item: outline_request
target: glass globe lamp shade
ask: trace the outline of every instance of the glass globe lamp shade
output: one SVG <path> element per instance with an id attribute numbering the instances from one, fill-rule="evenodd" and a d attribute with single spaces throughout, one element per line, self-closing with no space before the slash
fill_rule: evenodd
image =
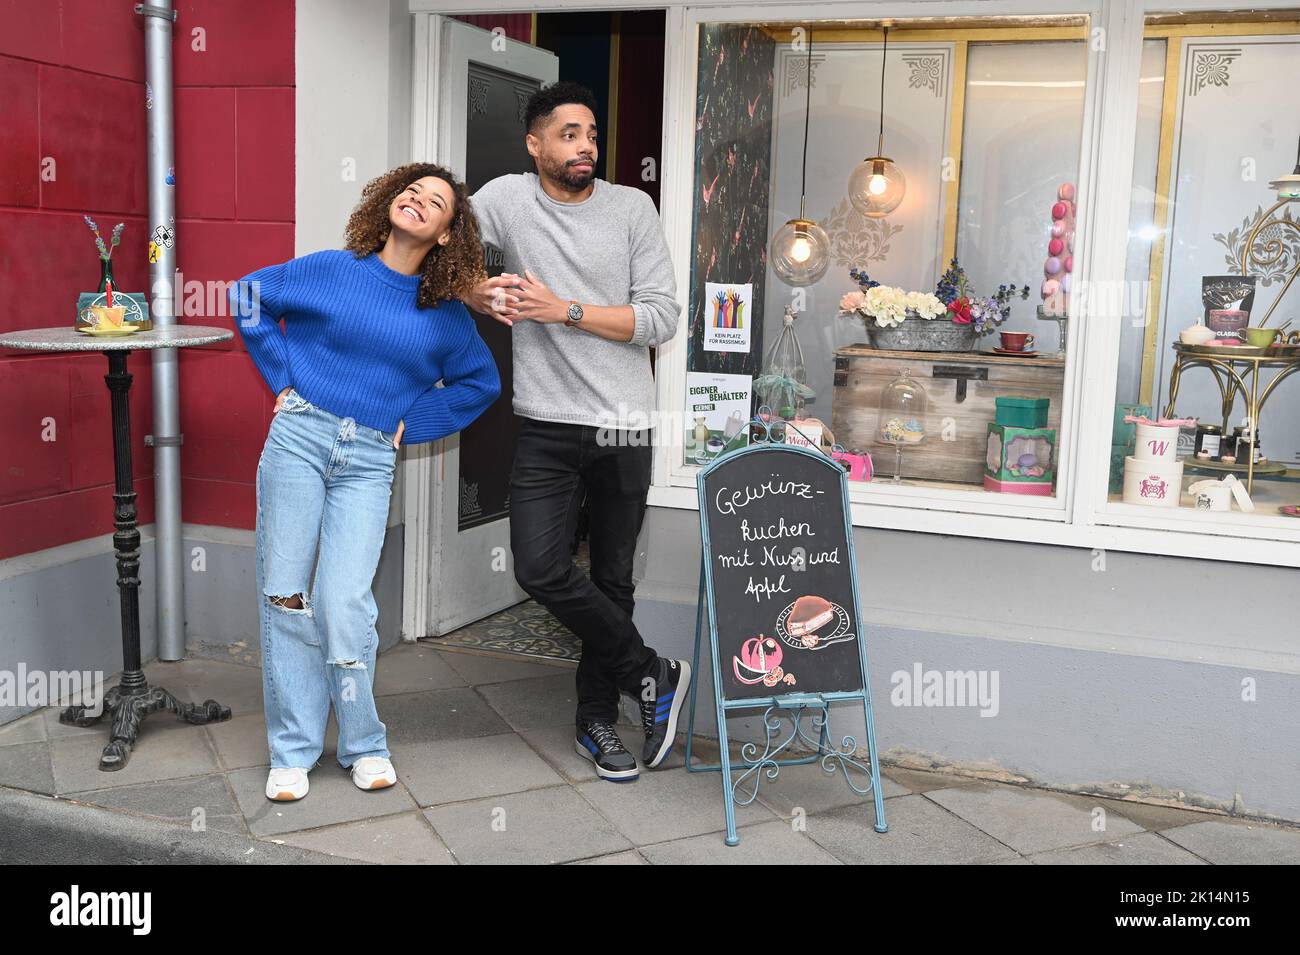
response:
<path id="1" fill-rule="evenodd" d="M 875 156 L 863 160 L 854 170 L 849 179 L 848 196 L 851 203 L 860 213 L 870 218 L 883 218 L 896 209 L 903 199 L 906 191 L 906 179 L 900 168 L 889 157 Z"/>
<path id="2" fill-rule="evenodd" d="M 774 270 L 782 281 L 792 286 L 805 286 L 813 284 L 824 276 L 830 264 L 830 240 L 824 229 L 812 220 L 797 218 L 788 221 L 774 236 L 769 247 L 769 260 Z"/>

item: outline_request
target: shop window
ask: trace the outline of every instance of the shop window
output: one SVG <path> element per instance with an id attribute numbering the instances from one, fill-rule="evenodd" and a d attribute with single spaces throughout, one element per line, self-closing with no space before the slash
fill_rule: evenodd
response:
<path id="1" fill-rule="evenodd" d="M 850 483 L 857 500 L 912 487 L 952 497 L 958 507 L 985 500 L 1057 507 L 1066 379 L 1078 185 L 1090 51 L 1086 16 L 1004 20 L 946 19 L 751 24 L 703 23 L 699 29 L 689 328 L 680 466 L 702 465 L 747 441 L 746 423 L 761 404 L 786 425 L 787 440 L 833 441 L 876 457 L 876 478 Z M 925 411 L 890 425 L 884 399 L 901 377 L 924 389 Z M 791 219 L 807 233 L 803 246 L 773 241 Z M 901 180 L 901 201 L 882 215 L 874 197 L 893 201 Z M 800 347 L 789 348 L 791 326 Z"/>
<path id="2" fill-rule="evenodd" d="M 1300 511 L 1300 365 L 1300 197 L 1300 117 L 1280 105 L 1283 91 L 1300 88 L 1300 10 L 1153 15 L 1146 20 L 1121 339 L 1108 485 L 1109 513 L 1140 519 L 1209 520 L 1223 526 L 1289 530 Z"/>

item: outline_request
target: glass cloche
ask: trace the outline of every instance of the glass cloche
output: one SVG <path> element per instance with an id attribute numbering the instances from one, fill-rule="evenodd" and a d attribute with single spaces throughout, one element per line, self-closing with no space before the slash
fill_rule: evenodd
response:
<path id="1" fill-rule="evenodd" d="M 793 306 L 787 306 L 783 318 L 783 327 L 776 341 L 768 352 L 762 373 L 753 383 L 762 404 L 767 405 L 779 418 L 793 420 L 805 416 L 804 408 L 807 401 L 815 397 L 815 393 L 806 383 L 806 371 L 803 353 L 794 328 L 796 313 Z"/>
<path id="2" fill-rule="evenodd" d="M 904 446 L 918 444 L 924 440 L 927 430 L 929 404 L 927 390 L 910 376 L 910 369 L 903 368 L 892 382 L 882 388 L 879 402 L 877 440 L 895 447 L 895 463 L 893 481 L 901 481 L 901 455 Z"/>

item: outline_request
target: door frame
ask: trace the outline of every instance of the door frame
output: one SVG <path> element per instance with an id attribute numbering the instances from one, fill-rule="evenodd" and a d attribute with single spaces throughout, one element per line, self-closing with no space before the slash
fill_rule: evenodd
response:
<path id="1" fill-rule="evenodd" d="M 448 526 L 446 495 L 438 492 L 453 471 L 458 471 L 460 435 L 454 434 L 440 440 L 407 448 L 402 463 L 402 504 L 404 513 L 402 627 L 402 639 L 412 641 L 433 633 L 434 567 L 439 529 Z M 451 21 L 447 15 L 418 11 L 412 15 L 411 108 L 411 161 L 431 161 L 455 170 L 462 166 L 466 144 L 464 130 L 454 129 L 450 118 L 437 109 L 445 94 L 464 98 L 468 92 L 463 76 L 452 78 L 450 89 L 444 89 L 441 71 L 443 46 Z M 508 69 L 513 57 L 508 50 L 499 65 Z"/>

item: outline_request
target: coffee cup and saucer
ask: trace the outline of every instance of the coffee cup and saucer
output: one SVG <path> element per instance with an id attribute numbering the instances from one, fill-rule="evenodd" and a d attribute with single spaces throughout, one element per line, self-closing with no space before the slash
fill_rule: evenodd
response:
<path id="1" fill-rule="evenodd" d="M 77 326 L 78 332 L 96 337 L 119 337 L 133 334 L 139 330 L 140 325 L 124 322 L 126 309 L 122 306 L 92 305 L 82 311 L 83 323 Z"/>
<path id="2" fill-rule="evenodd" d="M 1004 355 L 1011 355 L 1029 357 L 1035 356 L 1039 353 L 1034 348 L 1034 335 L 1030 333 L 1018 332 L 1000 332 L 1001 346 L 994 346 L 992 350 L 995 354 Z"/>

